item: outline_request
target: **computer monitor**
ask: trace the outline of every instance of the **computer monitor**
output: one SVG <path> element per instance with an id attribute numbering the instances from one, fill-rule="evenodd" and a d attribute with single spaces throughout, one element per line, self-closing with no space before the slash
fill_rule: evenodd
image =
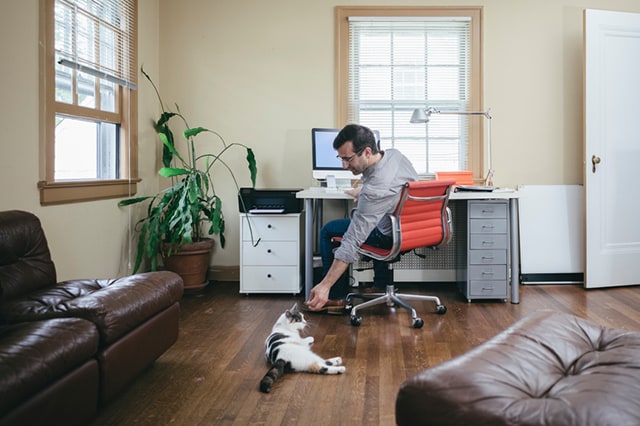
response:
<path id="1" fill-rule="evenodd" d="M 329 128 L 313 128 L 311 132 L 312 134 L 312 156 L 313 160 L 312 167 L 313 178 L 317 180 L 326 180 L 328 176 L 332 176 L 337 180 L 346 180 L 359 179 L 361 175 L 354 175 L 350 170 L 342 168 L 342 161 L 337 156 L 337 152 L 333 148 L 333 141 L 341 129 Z M 379 131 L 373 131 L 376 137 L 376 141 L 379 141 Z"/>

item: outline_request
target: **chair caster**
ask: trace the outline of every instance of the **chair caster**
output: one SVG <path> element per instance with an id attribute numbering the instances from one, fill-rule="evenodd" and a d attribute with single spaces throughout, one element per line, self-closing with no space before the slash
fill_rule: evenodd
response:
<path id="1" fill-rule="evenodd" d="M 441 315 L 446 313 L 447 309 L 444 305 L 438 305 L 436 308 L 436 313 Z"/>
<path id="2" fill-rule="evenodd" d="M 351 325 L 354 326 L 360 326 L 362 321 L 362 317 L 360 316 L 352 315 L 351 318 Z"/>
<path id="3" fill-rule="evenodd" d="M 420 318 L 415 318 L 413 321 L 413 328 L 419 329 L 420 327 L 421 329 L 424 324 L 424 321 Z"/>

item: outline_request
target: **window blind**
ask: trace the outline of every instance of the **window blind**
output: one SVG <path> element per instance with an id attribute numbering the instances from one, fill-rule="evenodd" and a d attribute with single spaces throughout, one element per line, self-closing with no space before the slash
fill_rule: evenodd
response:
<path id="1" fill-rule="evenodd" d="M 410 117 L 415 108 L 435 107 L 443 111 L 466 111 L 469 107 L 471 17 L 349 17 L 349 40 L 348 121 L 359 123 L 380 131 L 382 148 L 397 148 L 409 157 L 420 174 L 428 174 L 438 171 L 467 169 L 468 155 L 468 117 L 456 115 L 434 115 L 428 124 L 410 124 Z"/>
<path id="2" fill-rule="evenodd" d="M 136 34 L 136 0 L 55 0 L 55 53 L 57 66 L 70 67 L 117 84 L 135 89 L 137 80 L 137 67 L 135 47 Z"/>

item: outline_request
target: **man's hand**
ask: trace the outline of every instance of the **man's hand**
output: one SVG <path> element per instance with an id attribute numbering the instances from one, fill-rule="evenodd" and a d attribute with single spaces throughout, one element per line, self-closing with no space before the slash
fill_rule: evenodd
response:
<path id="1" fill-rule="evenodd" d="M 311 289 L 310 294 L 309 300 L 304 303 L 310 310 L 315 311 L 321 310 L 325 305 L 328 301 L 330 286 L 319 284 Z"/>
<path id="2" fill-rule="evenodd" d="M 335 283 L 349 267 L 348 263 L 335 258 L 329 270 L 323 280 L 311 289 L 309 300 L 304 303 L 311 311 L 319 311 L 326 305 L 329 299 L 328 297 L 331 288 Z"/>
<path id="3" fill-rule="evenodd" d="M 349 189 L 344 191 L 344 193 L 351 196 L 352 197 L 357 201 L 361 190 L 361 187 L 357 187 L 355 188 Z"/>

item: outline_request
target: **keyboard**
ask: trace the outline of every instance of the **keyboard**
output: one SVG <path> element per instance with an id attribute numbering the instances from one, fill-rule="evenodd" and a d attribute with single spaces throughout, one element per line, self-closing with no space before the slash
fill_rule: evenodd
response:
<path id="1" fill-rule="evenodd" d="M 349 190 L 350 190 L 354 189 L 350 187 L 341 188 L 337 188 L 317 187 L 311 187 L 310 190 L 325 193 L 343 193 Z"/>
<path id="2" fill-rule="evenodd" d="M 493 186 L 486 186 L 464 185 L 459 185 L 461 186 L 456 186 L 455 191 L 458 192 L 491 192 L 495 189 L 494 188 Z"/>

